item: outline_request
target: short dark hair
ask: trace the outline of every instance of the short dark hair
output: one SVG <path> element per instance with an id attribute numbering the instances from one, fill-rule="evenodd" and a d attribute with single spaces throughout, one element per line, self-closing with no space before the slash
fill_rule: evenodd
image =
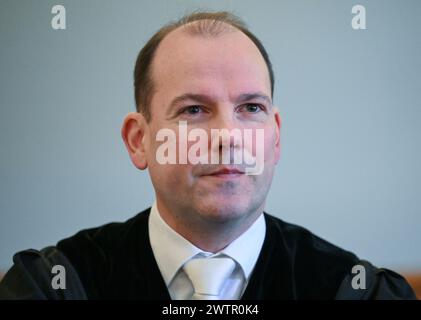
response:
<path id="1" fill-rule="evenodd" d="M 223 32 L 227 31 L 227 25 L 239 30 L 245 34 L 257 47 L 264 59 L 268 69 L 271 86 L 271 95 L 273 99 L 274 85 L 274 75 L 271 63 L 267 52 L 258 38 L 252 33 L 248 29 L 245 24 L 240 18 L 233 14 L 225 11 L 217 12 L 204 12 L 200 11 L 185 16 L 176 22 L 172 22 L 164 26 L 153 35 L 139 53 L 136 62 L 134 72 L 134 90 L 136 110 L 144 115 L 148 123 L 151 118 L 150 104 L 154 89 L 151 74 L 151 67 L 156 50 L 163 39 L 172 31 L 182 26 L 185 26 L 192 22 L 198 21 L 198 23 L 189 25 L 186 31 L 194 35 L 211 36 L 216 36 Z"/>

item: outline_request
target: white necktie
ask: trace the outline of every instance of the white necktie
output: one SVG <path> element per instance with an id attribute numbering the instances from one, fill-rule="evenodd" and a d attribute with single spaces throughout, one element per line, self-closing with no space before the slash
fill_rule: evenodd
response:
<path id="1" fill-rule="evenodd" d="M 235 269 L 235 262 L 230 258 L 197 258 L 189 261 L 184 265 L 184 270 L 194 286 L 194 292 L 191 299 L 194 300 L 218 300 L 222 289 L 225 282 Z"/>

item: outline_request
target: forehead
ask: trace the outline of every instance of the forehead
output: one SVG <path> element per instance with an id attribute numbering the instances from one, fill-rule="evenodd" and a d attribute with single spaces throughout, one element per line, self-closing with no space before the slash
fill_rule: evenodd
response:
<path id="1" fill-rule="evenodd" d="M 270 82 L 268 70 L 265 62 L 256 45 L 243 33 L 235 28 L 215 36 L 191 34 L 185 31 L 183 26 L 169 33 L 163 40 L 157 50 L 152 66 L 152 77 L 157 94 L 163 89 L 167 95 L 175 92 L 186 91 L 201 91 L 211 89 L 213 94 L 219 89 L 225 91 L 243 93 L 239 91 L 262 91 L 270 95 Z"/>

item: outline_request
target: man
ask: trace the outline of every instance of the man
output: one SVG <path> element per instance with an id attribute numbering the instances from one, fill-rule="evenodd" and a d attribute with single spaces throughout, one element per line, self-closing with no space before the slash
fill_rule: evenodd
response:
<path id="1" fill-rule="evenodd" d="M 151 207 L 124 223 L 114 223 L 81 232 L 41 251 L 29 250 L 14 255 L 14 265 L 0 285 L 0 296 L 4 298 L 60 299 L 109 298 L 165 299 L 374 299 L 415 298 L 412 290 L 403 278 L 392 271 L 380 269 L 325 241 L 303 228 L 282 221 L 264 212 L 265 201 L 280 154 L 281 117 L 273 104 L 274 76 L 268 55 L 259 40 L 233 14 L 220 13 L 195 13 L 162 28 L 152 37 L 139 54 L 134 73 L 135 98 L 138 112 L 128 114 L 123 123 L 122 136 L 132 161 L 140 171 L 148 168 L 157 199 Z M 229 163 L 192 161 L 194 140 L 181 141 L 182 131 L 189 135 L 203 133 L 206 139 L 200 150 L 201 155 L 218 154 L 221 158 L 228 153 Z M 239 152 L 247 153 L 262 165 L 260 172 L 247 174 L 245 162 L 233 163 L 232 156 Z M 239 130 L 243 135 L 239 141 L 230 136 L 227 143 L 222 139 L 212 140 L 214 129 Z M 66 288 L 54 288 L 52 269 L 58 265 L 66 271 Z M 163 129 L 175 133 L 175 140 L 168 134 L 166 143 L 175 143 L 162 154 Z M 164 161 L 174 150 L 179 151 L 174 164 Z M 252 142 L 246 145 L 245 130 L 253 131 Z"/>

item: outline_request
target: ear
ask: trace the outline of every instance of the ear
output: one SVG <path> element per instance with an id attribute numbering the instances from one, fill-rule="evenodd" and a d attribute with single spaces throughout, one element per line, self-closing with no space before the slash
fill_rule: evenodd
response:
<path id="1" fill-rule="evenodd" d="M 138 169 L 143 170 L 147 168 L 147 159 L 146 155 L 147 149 L 146 143 L 147 139 L 145 137 L 148 131 L 148 125 L 143 115 L 139 113 L 135 112 L 130 112 L 125 118 L 122 126 L 121 133 L 123 139 L 130 157 L 133 163 Z"/>
<path id="2" fill-rule="evenodd" d="M 273 107 L 274 111 L 274 115 L 276 126 L 276 134 L 275 153 L 275 163 L 279 163 L 278 162 L 280 158 L 281 147 L 280 136 L 281 136 L 280 133 L 282 125 L 282 122 L 279 110 L 277 107 Z"/>

